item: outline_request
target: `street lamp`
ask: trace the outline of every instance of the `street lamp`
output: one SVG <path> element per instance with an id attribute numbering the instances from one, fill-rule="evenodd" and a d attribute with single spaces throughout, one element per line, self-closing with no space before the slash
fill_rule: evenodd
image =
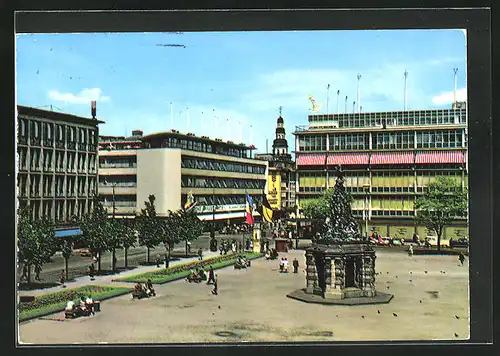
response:
<path id="1" fill-rule="evenodd" d="M 368 227 L 369 213 L 368 198 L 368 194 L 370 191 L 370 185 L 368 184 L 364 184 L 363 187 L 365 195 L 364 204 L 364 210 L 365 230 L 365 240 L 368 236 Z"/>

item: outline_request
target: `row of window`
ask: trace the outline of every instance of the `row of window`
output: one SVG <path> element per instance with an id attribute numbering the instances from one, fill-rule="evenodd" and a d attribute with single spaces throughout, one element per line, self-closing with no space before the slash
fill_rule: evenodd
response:
<path id="1" fill-rule="evenodd" d="M 217 178 L 211 178 L 188 176 L 183 176 L 181 180 L 181 187 L 213 188 L 222 188 L 245 189 L 264 189 L 266 184 L 265 180 L 241 179 Z"/>
<path id="2" fill-rule="evenodd" d="M 383 149 L 435 148 L 450 148 L 467 147 L 467 142 L 463 138 L 463 130 L 444 130 L 440 131 L 404 131 L 388 132 L 366 133 L 351 133 L 329 134 L 327 146 L 327 135 L 300 135 L 298 139 L 298 150 L 303 152 L 314 151 L 319 151 L 356 150 Z M 372 143 L 370 147 L 370 134 L 372 137 Z"/>
<path id="3" fill-rule="evenodd" d="M 369 174 L 361 172 L 356 175 L 344 176 L 344 186 L 347 188 L 358 188 L 357 192 L 371 187 L 372 191 L 386 192 L 385 188 L 401 188 L 401 192 L 403 188 L 425 187 L 436 181 L 436 176 L 446 176 L 452 178 L 456 185 L 462 186 L 462 172 L 440 172 L 431 171 L 427 172 L 420 172 L 415 176 L 413 172 L 372 172 L 371 183 Z M 326 187 L 326 174 L 306 172 L 308 173 L 301 173 L 299 177 L 299 187 Z M 329 187 L 335 187 L 336 177 L 329 177 L 328 184 Z M 467 183 L 467 175 L 465 175 L 465 187 Z M 390 190 L 391 192 L 398 190 Z"/>
<path id="4" fill-rule="evenodd" d="M 19 118 L 18 123 L 18 138 L 35 138 L 49 142 L 51 140 L 71 142 L 79 142 L 84 144 L 88 143 L 92 145 L 97 145 L 97 129 L 91 128 L 85 128 L 61 124 L 57 124 L 33 120 L 30 120 Z"/>
<path id="5" fill-rule="evenodd" d="M 33 175 L 19 174 L 18 178 L 19 196 L 24 197 L 62 197 L 91 196 L 95 191 L 96 187 L 95 185 L 96 179 L 92 177 L 58 176 L 49 176 Z"/>
<path id="6" fill-rule="evenodd" d="M 201 152 L 213 153 L 218 154 L 244 158 L 248 157 L 248 149 L 242 148 L 229 147 L 225 145 L 215 145 L 210 143 L 194 140 L 190 140 L 182 138 L 172 137 L 168 137 L 162 141 L 161 148 L 180 148 L 186 150 L 191 150 Z"/>
<path id="7" fill-rule="evenodd" d="M 55 170 L 57 172 L 96 172 L 96 155 L 92 154 L 72 152 L 58 151 L 54 152 L 33 148 L 29 150 L 25 147 L 18 147 L 19 169 L 22 171 L 26 170 L 37 171 L 46 171 L 51 172 Z"/>
<path id="8" fill-rule="evenodd" d="M 119 176 L 108 176 L 110 177 L 100 176 L 99 179 L 99 187 L 135 187 L 137 184 L 137 176 L 135 175 L 123 175 Z"/>
<path id="9" fill-rule="evenodd" d="M 102 168 L 136 168 L 137 166 L 137 157 L 135 156 L 129 156 L 125 157 L 99 157 L 99 167 Z"/>
<path id="10" fill-rule="evenodd" d="M 331 114 L 325 115 L 309 115 L 309 121 L 311 125 L 329 125 L 340 128 L 349 127 L 370 127 L 387 125 L 410 126 L 435 125 L 462 124 L 466 123 L 466 109 L 443 109 L 441 110 L 411 111 L 388 112 Z"/>
<path id="11" fill-rule="evenodd" d="M 197 195 L 193 199 L 201 205 L 214 205 L 218 206 L 227 205 L 246 204 L 246 195 Z M 252 196 L 254 204 L 259 204 L 263 201 L 261 196 Z"/>
<path id="12" fill-rule="evenodd" d="M 219 171 L 232 172 L 243 173 L 260 174 L 264 174 L 267 166 L 259 165 L 247 164 L 227 162 L 215 160 L 205 159 L 192 158 L 182 157 L 181 168 L 208 170 Z"/>
<path id="13" fill-rule="evenodd" d="M 29 206 L 26 200 L 20 200 L 20 207 L 28 207 L 31 215 L 34 219 L 38 219 L 43 216 L 48 217 L 57 222 L 71 222 L 75 216 L 78 218 L 83 216 L 91 211 L 92 207 L 92 201 L 90 201 L 80 199 L 76 200 L 60 200 L 52 201 L 50 200 L 46 201 L 34 200 L 29 203 Z"/>

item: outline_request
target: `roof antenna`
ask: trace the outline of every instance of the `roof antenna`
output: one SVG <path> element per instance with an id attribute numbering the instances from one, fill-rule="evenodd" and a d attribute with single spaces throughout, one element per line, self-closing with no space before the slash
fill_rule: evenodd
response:
<path id="1" fill-rule="evenodd" d="M 404 111 L 407 111 L 407 79 L 408 73 L 406 69 L 405 68 L 404 76 L 405 80 L 404 78 Z"/>
<path id="2" fill-rule="evenodd" d="M 357 101 L 358 107 L 357 105 L 358 111 L 359 114 L 360 110 L 360 84 L 361 74 L 358 73 L 357 78 Z"/>
<path id="3" fill-rule="evenodd" d="M 454 74 L 454 82 L 453 99 L 452 108 L 456 108 L 456 94 L 457 78 L 457 74 L 458 68 L 453 68 Z"/>

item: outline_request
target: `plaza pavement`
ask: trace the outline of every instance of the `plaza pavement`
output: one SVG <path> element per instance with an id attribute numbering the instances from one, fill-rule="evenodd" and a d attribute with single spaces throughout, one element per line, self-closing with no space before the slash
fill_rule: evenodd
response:
<path id="1" fill-rule="evenodd" d="M 277 261 L 253 260 L 251 269 L 235 271 L 231 266 L 217 271 L 219 281 L 219 296 L 211 295 L 212 287 L 204 284 L 191 284 L 181 280 L 156 287 L 158 296 L 152 299 L 131 301 L 131 296 L 127 295 L 104 301 L 101 312 L 92 317 L 64 320 L 62 313 L 23 323 L 19 327 L 19 340 L 23 343 L 47 344 L 100 343 L 149 343 L 220 342 L 338 341 L 397 340 L 450 340 L 467 339 L 469 335 L 469 315 L 468 265 L 459 266 L 457 256 L 409 256 L 402 252 L 377 251 L 376 269 L 378 273 L 376 284 L 378 290 L 395 294 L 390 304 L 353 306 L 343 306 L 308 304 L 285 297 L 288 292 L 305 286 L 304 251 L 292 251 L 286 254 L 289 261 L 298 258 L 300 265 L 300 274 L 279 274 Z"/>

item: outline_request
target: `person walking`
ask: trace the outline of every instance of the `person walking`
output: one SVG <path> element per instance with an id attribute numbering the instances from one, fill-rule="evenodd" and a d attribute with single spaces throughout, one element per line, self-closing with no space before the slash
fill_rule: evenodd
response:
<path id="1" fill-rule="evenodd" d="M 64 288 L 66 287 L 65 284 L 65 271 L 66 270 L 62 269 L 60 275 L 60 283 L 63 289 Z"/>
<path id="2" fill-rule="evenodd" d="M 294 274 L 298 273 L 299 263 L 297 259 L 295 257 L 292 263 L 293 267 L 293 273 L 296 273 Z"/>
<path id="3" fill-rule="evenodd" d="M 27 263 L 24 263 L 23 266 L 23 270 L 22 275 L 20 279 L 21 282 L 23 279 L 27 280 L 28 278 L 28 274 L 27 276 L 28 270 L 28 268 Z"/>
<path id="4" fill-rule="evenodd" d="M 409 256 L 412 257 L 414 252 L 413 249 L 412 245 L 410 245 L 408 251 Z"/>
<path id="5" fill-rule="evenodd" d="M 95 272 L 95 268 L 93 262 L 89 267 L 89 276 L 91 281 L 95 280 L 94 276 Z"/>
<path id="6" fill-rule="evenodd" d="M 42 269 L 40 265 L 40 264 L 37 263 L 35 266 L 35 280 L 37 281 L 41 281 L 40 274 Z"/>
<path id="7" fill-rule="evenodd" d="M 214 288 L 212 291 L 213 296 L 214 295 L 218 295 L 218 275 L 215 275 L 214 284 L 213 282 Z"/>
<path id="8" fill-rule="evenodd" d="M 203 257 L 202 258 L 203 252 L 201 248 L 199 248 L 198 251 L 198 259 L 201 261 Z"/>
<path id="9" fill-rule="evenodd" d="M 156 267 L 158 268 L 160 267 L 161 259 L 159 252 L 156 256 Z"/>
<path id="10" fill-rule="evenodd" d="M 461 266 L 463 266 L 465 259 L 465 254 L 464 256 L 463 252 L 460 252 L 459 256 L 459 260 L 461 264 Z"/>
<path id="11" fill-rule="evenodd" d="M 213 283 L 215 283 L 215 276 L 214 271 L 212 266 L 210 266 L 209 271 L 207 285 Z"/>

